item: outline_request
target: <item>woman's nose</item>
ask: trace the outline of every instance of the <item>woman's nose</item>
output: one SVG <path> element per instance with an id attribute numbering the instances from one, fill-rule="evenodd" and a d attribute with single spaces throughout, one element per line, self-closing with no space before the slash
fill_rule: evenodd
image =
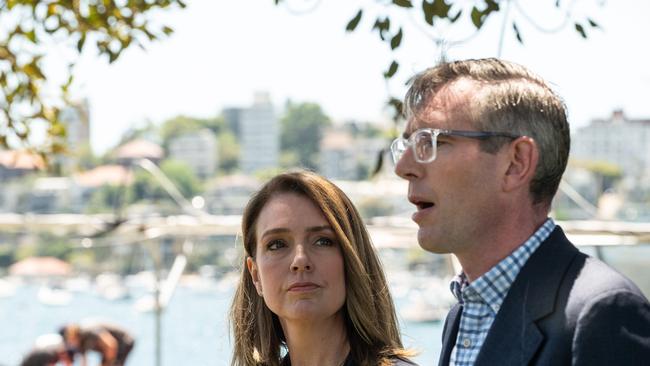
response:
<path id="1" fill-rule="evenodd" d="M 309 257 L 306 252 L 304 246 L 298 245 L 296 248 L 292 263 L 291 264 L 291 271 L 295 272 L 302 271 L 310 271 L 313 267 L 310 261 Z"/>

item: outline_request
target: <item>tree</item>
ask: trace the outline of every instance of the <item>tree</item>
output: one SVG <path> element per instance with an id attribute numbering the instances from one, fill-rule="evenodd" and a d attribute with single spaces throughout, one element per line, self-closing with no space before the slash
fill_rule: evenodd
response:
<path id="1" fill-rule="evenodd" d="M 192 170 L 185 163 L 172 160 L 164 160 L 161 165 L 161 169 L 166 176 L 174 183 L 182 195 L 187 198 L 190 198 L 197 194 L 201 191 L 201 186 L 198 179 Z"/>
<path id="2" fill-rule="evenodd" d="M 217 134 L 217 138 L 218 142 L 217 145 L 219 161 L 219 169 L 226 173 L 230 173 L 237 169 L 239 164 L 240 148 L 234 133 L 229 130 Z"/>
<path id="3" fill-rule="evenodd" d="M 332 124 L 330 120 L 324 113 L 319 105 L 312 103 L 305 103 L 295 104 L 288 102 L 286 108 L 285 116 L 281 120 L 281 148 L 283 153 L 292 152 L 296 154 L 297 158 L 297 164 L 307 168 L 314 169 L 318 166 L 318 157 L 320 142 L 322 138 L 324 129 Z"/>
<path id="4" fill-rule="evenodd" d="M 160 128 L 160 135 L 162 139 L 162 145 L 165 150 L 169 151 L 170 144 L 173 139 L 184 134 L 198 131 L 204 129 L 208 129 L 214 133 L 217 137 L 217 153 L 220 169 L 225 172 L 231 172 L 238 167 L 239 153 L 239 146 L 233 133 L 226 124 L 222 116 L 208 119 L 202 119 L 184 116 L 178 116 L 164 122 Z"/>
<path id="5" fill-rule="evenodd" d="M 160 136 L 162 139 L 162 146 L 168 151 L 171 140 L 185 134 L 201 130 L 205 124 L 201 120 L 185 116 L 178 116 L 168 120 L 163 123 L 160 128 Z"/>
<path id="6" fill-rule="evenodd" d="M 463 40 L 448 39 L 436 32 L 443 24 L 452 25 L 463 19 L 469 20 L 475 28 L 475 32 L 479 32 L 488 19 L 501 12 L 505 13 L 498 52 L 500 56 L 505 29 L 509 26 L 519 42 L 523 44 L 523 36 L 517 24 L 528 22 L 544 32 L 553 33 L 572 25 L 579 36 L 586 39 L 589 28 L 600 28 L 592 18 L 579 18 L 572 15 L 572 11 L 575 1 L 545 0 L 549 5 L 556 7 L 563 18 L 559 26 L 554 29 L 543 29 L 526 12 L 517 0 L 479 0 L 473 1 L 449 0 L 379 0 L 373 5 L 363 5 L 351 17 L 345 28 L 348 33 L 357 31 L 365 18 L 370 18 L 366 24 L 371 25 L 370 32 L 376 32 L 379 38 L 392 52 L 393 56 L 383 74 L 384 79 L 391 79 L 398 71 L 400 64 L 396 51 L 406 38 L 408 29 L 424 30 L 432 41 L 432 47 L 437 47 L 441 49 L 442 58 L 444 59 L 444 48 L 463 42 Z M 401 100 L 391 96 L 387 102 L 395 111 L 395 120 L 399 119 L 402 109 Z M 275 5 L 283 5 L 290 9 L 297 0 L 274 0 Z M 313 4 L 312 11 L 321 0 L 302 0 Z M 514 15 L 508 16 L 511 11 Z"/>
<path id="7" fill-rule="evenodd" d="M 73 73 L 76 60 L 85 48 L 89 48 L 106 57 L 111 63 L 117 60 L 124 50 L 134 45 L 142 47 L 149 41 L 153 41 L 170 34 L 173 29 L 150 20 L 150 15 L 160 10 L 175 7 L 186 7 L 182 0 L 149 0 L 145 1 L 127 0 L 80 1 L 62 0 L 0 0 L 0 23 L 3 27 L 0 38 L 0 146 L 8 148 L 35 145 L 30 139 L 33 129 L 44 122 L 47 132 L 47 140 L 35 147 L 45 155 L 64 151 L 65 126 L 59 120 L 59 113 L 68 97 L 69 89 L 73 81 Z M 51 76 L 46 74 L 43 67 L 48 46 L 53 45 L 71 52 L 71 56 L 66 69 L 56 71 L 56 76 L 63 80 L 53 85 Z"/>

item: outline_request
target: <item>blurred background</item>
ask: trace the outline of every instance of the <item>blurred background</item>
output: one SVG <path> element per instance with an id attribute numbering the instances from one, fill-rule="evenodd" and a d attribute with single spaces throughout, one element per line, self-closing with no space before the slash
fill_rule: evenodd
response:
<path id="1" fill-rule="evenodd" d="M 458 268 L 453 258 L 424 252 L 418 245 L 405 182 L 395 176 L 386 148 L 404 124 L 398 112 L 410 76 L 443 60 L 497 56 L 525 65 L 549 81 L 567 103 L 572 131 L 571 159 L 551 214 L 581 250 L 600 258 L 635 280 L 645 294 L 650 296 L 650 169 L 650 51 L 646 45 L 650 26 L 645 20 L 650 4 L 629 1 L 569 0 L 380 1 L 244 0 L 233 2 L 200 0 L 102 1 L 0 1 L 0 236 L 0 365 L 17 365 L 39 335 L 54 332 L 67 321 L 105 320 L 128 329 L 137 340 L 128 365 L 228 365 L 231 351 L 227 315 L 242 258 L 238 234 L 243 205 L 267 177 L 292 167 L 308 167 L 335 181 L 353 200 L 362 213 L 385 266 L 395 299 L 406 345 L 420 351 L 419 364 L 434 364 L 439 356 L 442 321 L 453 300 L 447 283 Z"/>

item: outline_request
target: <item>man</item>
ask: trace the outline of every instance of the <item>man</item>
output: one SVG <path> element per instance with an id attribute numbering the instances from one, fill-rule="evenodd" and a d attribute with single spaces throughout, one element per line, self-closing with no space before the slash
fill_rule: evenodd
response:
<path id="1" fill-rule="evenodd" d="M 397 174 L 409 182 L 408 200 L 418 207 L 412 218 L 419 225 L 418 240 L 423 249 L 436 253 L 454 253 L 462 267 L 462 273 L 452 282 L 452 291 L 459 302 L 449 313 L 444 326 L 440 365 L 647 365 L 650 359 L 650 303 L 633 283 L 602 263 L 579 252 L 548 215 L 568 159 L 570 139 L 564 104 L 543 80 L 520 65 L 494 59 L 483 59 L 446 63 L 420 73 L 411 81 L 405 100 L 407 123 L 403 137 L 396 139 L 391 146 Z"/>
<path id="2" fill-rule="evenodd" d="M 45 334 L 40 336 L 35 340 L 33 348 L 24 357 L 20 365 L 21 366 L 53 366 L 58 365 L 71 366 L 72 362 L 71 357 L 66 348 L 62 337 L 58 334 Z"/>
<path id="3" fill-rule="evenodd" d="M 101 366 L 123 366 L 128 356 L 134 345 L 134 340 L 130 334 L 125 330 L 115 325 L 102 323 L 90 323 L 81 325 L 73 323 L 62 326 L 59 332 L 63 337 L 67 346 L 82 355 L 82 364 L 86 366 L 86 352 L 90 350 L 95 351 L 101 354 Z"/>

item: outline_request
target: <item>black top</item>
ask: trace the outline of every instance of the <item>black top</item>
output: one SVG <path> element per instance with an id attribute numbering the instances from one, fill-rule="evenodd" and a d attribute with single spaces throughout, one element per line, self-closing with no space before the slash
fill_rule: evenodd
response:
<path id="1" fill-rule="evenodd" d="M 355 364 L 352 360 L 352 357 L 350 353 L 349 353 L 345 361 L 342 366 L 355 366 Z M 289 355 L 288 354 L 283 358 L 282 362 L 282 366 L 291 366 L 291 363 Z"/>

